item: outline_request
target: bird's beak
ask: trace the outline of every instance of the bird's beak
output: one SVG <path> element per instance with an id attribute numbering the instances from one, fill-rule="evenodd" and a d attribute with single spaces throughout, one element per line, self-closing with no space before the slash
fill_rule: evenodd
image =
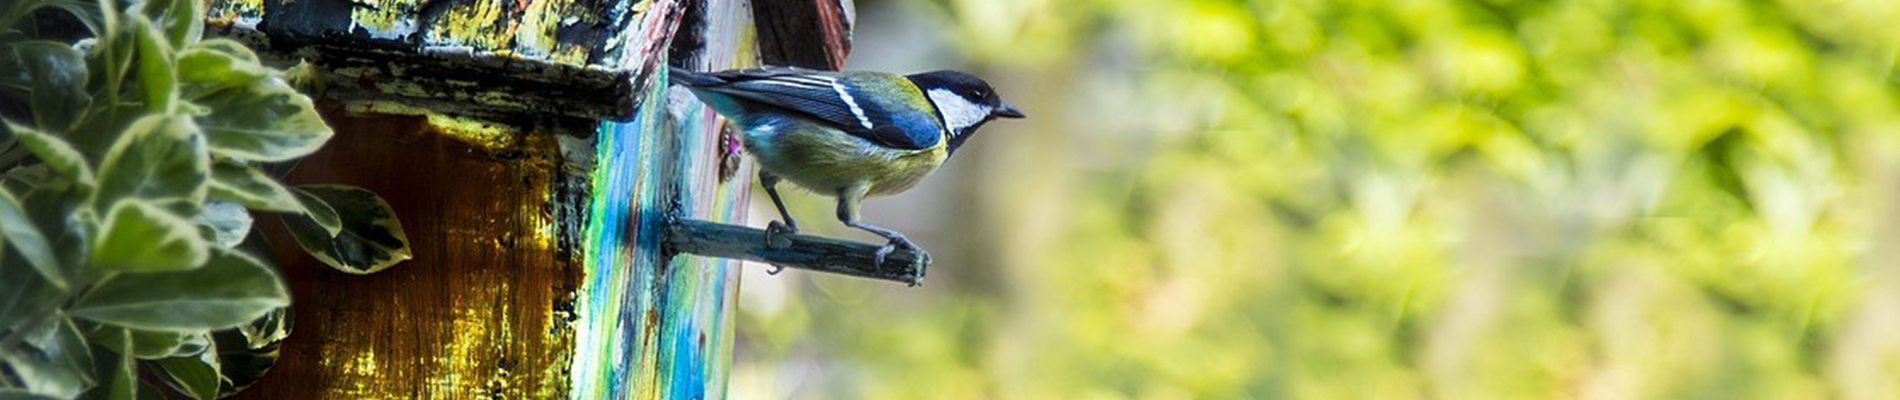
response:
<path id="1" fill-rule="evenodd" d="M 1004 118 L 1023 118 L 1026 116 L 1017 107 L 1011 104 L 1004 102 L 992 111 L 992 115 Z"/>

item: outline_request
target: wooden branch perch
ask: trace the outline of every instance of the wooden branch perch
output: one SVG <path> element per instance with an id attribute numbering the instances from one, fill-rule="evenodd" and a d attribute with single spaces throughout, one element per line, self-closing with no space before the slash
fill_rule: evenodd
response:
<path id="1" fill-rule="evenodd" d="M 882 265 L 873 264 L 874 254 L 883 245 L 869 244 L 803 235 L 789 235 L 789 243 L 768 244 L 766 231 L 749 227 L 686 219 L 677 219 L 668 224 L 665 240 L 672 251 L 711 257 L 758 261 L 780 266 L 898 282 L 916 286 L 921 284 L 929 261 L 928 253 L 900 248 L 888 255 Z"/>

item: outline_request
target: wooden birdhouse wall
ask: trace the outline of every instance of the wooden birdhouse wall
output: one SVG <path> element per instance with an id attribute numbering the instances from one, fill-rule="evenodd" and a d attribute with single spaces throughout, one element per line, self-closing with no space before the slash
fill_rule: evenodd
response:
<path id="1" fill-rule="evenodd" d="M 302 161 L 287 180 L 359 185 L 384 195 L 407 230 L 415 259 L 373 275 L 346 275 L 290 250 L 278 255 L 293 292 L 293 330 L 274 369 L 240 398 L 722 398 L 732 346 L 731 312 L 738 287 L 737 262 L 676 255 L 663 244 L 665 223 L 682 218 L 733 223 L 744 220 L 752 172 L 711 111 L 665 83 L 666 62 L 705 71 L 758 64 L 757 6 L 771 10 L 823 7 L 838 15 L 849 5 L 833 1 L 659 0 L 212 0 L 209 7 L 212 33 L 245 41 L 280 64 L 308 62 L 316 73 L 320 109 L 337 134 L 326 149 Z M 842 49 L 824 46 L 843 38 L 813 39 L 842 63 Z"/>

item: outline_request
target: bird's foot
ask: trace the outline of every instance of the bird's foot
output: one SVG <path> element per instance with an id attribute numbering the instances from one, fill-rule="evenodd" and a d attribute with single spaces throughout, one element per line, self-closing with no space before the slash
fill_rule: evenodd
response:
<path id="1" fill-rule="evenodd" d="M 779 221 L 771 221 L 767 228 L 765 237 L 767 246 L 776 249 L 782 249 L 790 247 L 792 243 L 791 236 L 796 235 L 798 231 L 795 225 L 784 224 Z"/>
<path id="2" fill-rule="evenodd" d="M 767 264 L 774 268 L 767 271 L 768 275 L 776 276 L 785 270 L 786 268 L 785 266 L 776 264 Z"/>
<path id="3" fill-rule="evenodd" d="M 928 255 L 921 248 L 917 246 L 906 237 L 901 235 L 894 235 L 887 244 L 879 248 L 874 254 L 874 265 L 882 266 L 888 255 L 889 255 L 899 248 L 906 248 L 914 251 L 924 258 L 927 263 Z"/>

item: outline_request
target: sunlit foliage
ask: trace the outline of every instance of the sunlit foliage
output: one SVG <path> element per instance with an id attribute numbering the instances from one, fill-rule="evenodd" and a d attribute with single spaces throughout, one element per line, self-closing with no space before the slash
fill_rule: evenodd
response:
<path id="1" fill-rule="evenodd" d="M 981 162 L 961 185 L 972 205 L 943 229 L 970 238 L 956 276 L 924 293 L 819 279 L 793 285 L 771 307 L 743 304 L 737 389 L 812 398 L 1493 398 L 1678 399 L 1900 398 L 1900 24 L 1900 3 L 1868 0 L 1801 1 L 1653 0 L 1167 1 L 943 0 L 907 3 L 942 21 L 945 39 L 1027 105 L 1032 118 L 1019 127 L 998 124 L 957 162 Z"/>

